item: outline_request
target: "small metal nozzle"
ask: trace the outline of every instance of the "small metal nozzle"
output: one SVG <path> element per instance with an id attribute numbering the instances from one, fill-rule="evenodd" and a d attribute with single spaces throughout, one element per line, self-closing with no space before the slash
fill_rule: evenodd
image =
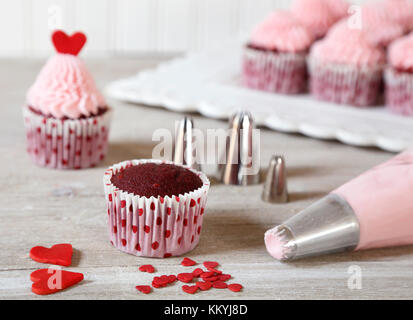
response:
<path id="1" fill-rule="evenodd" d="M 288 202 L 287 177 L 286 172 L 285 161 L 282 156 L 274 155 L 271 159 L 269 165 L 263 189 L 262 196 L 262 200 L 273 203 L 283 203 Z"/>
<path id="2" fill-rule="evenodd" d="M 179 123 L 176 129 L 176 135 L 174 147 L 174 152 L 173 161 L 178 164 L 186 165 L 196 170 L 201 171 L 201 167 L 194 155 L 196 151 L 196 143 L 193 131 L 194 128 L 193 119 L 190 117 L 185 116 Z"/>
<path id="3" fill-rule="evenodd" d="M 260 183 L 260 161 L 259 148 L 256 147 L 259 142 L 259 138 L 255 129 L 254 121 L 251 113 L 244 111 L 234 114 L 229 121 L 229 135 L 227 138 L 225 154 L 224 154 L 219 166 L 219 173 L 221 181 L 225 184 L 240 185 L 248 185 Z"/>

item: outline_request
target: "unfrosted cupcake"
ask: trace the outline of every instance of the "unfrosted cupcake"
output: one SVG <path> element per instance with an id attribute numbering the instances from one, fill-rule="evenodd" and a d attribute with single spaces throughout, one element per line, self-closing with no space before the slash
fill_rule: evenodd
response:
<path id="1" fill-rule="evenodd" d="M 392 112 L 404 115 L 413 116 L 413 33 L 408 35 L 395 41 L 389 46 L 388 57 L 388 62 L 389 66 L 386 69 L 385 74 L 386 96 L 386 105 Z"/>
<path id="2" fill-rule="evenodd" d="M 347 104 L 357 106 L 366 106 L 373 105 L 377 99 L 381 83 L 383 67 L 385 62 L 385 54 L 383 49 L 372 45 L 366 38 L 364 33 L 358 29 L 336 29 L 334 34 L 329 35 L 324 39 L 314 44 L 309 57 L 310 87 L 311 94 L 318 99 L 343 104 Z"/>
<path id="3" fill-rule="evenodd" d="M 132 160 L 117 164 L 106 170 L 104 177 L 104 186 L 107 206 L 109 235 L 111 243 L 120 250 L 133 255 L 160 258 L 181 255 L 195 248 L 199 241 L 209 186 L 209 180 L 204 174 L 189 168 L 164 161 L 156 160 Z"/>
<path id="4" fill-rule="evenodd" d="M 250 41 L 244 50 L 243 61 L 243 82 L 247 87 L 271 92 L 290 94 L 298 93 L 304 91 L 306 87 L 306 56 L 309 48 L 312 42 L 312 38 L 308 31 L 287 11 L 278 11 L 273 13 L 269 16 L 253 30 Z"/>
<path id="5" fill-rule="evenodd" d="M 334 23 L 347 15 L 347 11 L 349 6 L 347 2 L 343 0 L 295 0 L 291 7 L 291 11 L 300 23 L 306 27 L 316 40 L 325 36 L 329 29 Z"/>
<path id="6" fill-rule="evenodd" d="M 51 168 L 66 169 L 77 169 L 91 167 L 95 165 L 104 158 L 108 147 L 108 137 L 111 114 L 111 110 L 98 90 L 92 77 L 84 63 L 77 55 L 86 41 L 86 37 L 81 33 L 76 33 L 70 37 L 61 31 L 57 31 L 52 34 L 52 39 L 58 53 L 50 58 L 40 72 L 27 94 L 27 104 L 23 111 L 28 145 L 27 150 L 35 164 Z"/>

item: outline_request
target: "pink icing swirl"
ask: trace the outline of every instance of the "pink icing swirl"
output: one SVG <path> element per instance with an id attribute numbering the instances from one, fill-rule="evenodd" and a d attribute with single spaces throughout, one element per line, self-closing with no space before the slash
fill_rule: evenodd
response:
<path id="1" fill-rule="evenodd" d="M 59 119 L 66 117 L 72 119 L 76 119 L 84 116 L 89 117 L 98 113 L 98 108 L 106 105 L 103 97 L 97 90 L 94 80 L 81 59 L 73 55 L 67 54 L 57 54 L 49 59 L 45 66 L 41 70 L 35 82 L 28 91 L 27 98 L 27 102 L 31 107 L 45 115 L 50 115 Z"/>
<path id="2" fill-rule="evenodd" d="M 381 67 L 385 62 L 385 54 L 384 50 L 371 44 L 367 39 L 365 33 L 360 30 L 348 28 L 345 20 L 334 27 L 325 39 L 319 41 L 314 44 L 311 49 L 311 57 L 325 62 L 349 65 L 361 67 L 365 66 L 374 67 Z"/>
<path id="3" fill-rule="evenodd" d="M 296 0 L 291 7 L 291 11 L 298 20 L 300 22 L 308 29 L 315 38 L 323 37 L 331 26 L 338 20 L 347 14 L 346 2 L 341 0 Z"/>
<path id="4" fill-rule="evenodd" d="M 405 31 L 409 31 L 413 29 L 413 0 L 384 0 L 382 4 L 385 11 L 388 12 L 390 18 L 395 22 L 401 25 Z"/>
<path id="5" fill-rule="evenodd" d="M 413 32 L 408 35 L 399 39 L 395 40 L 389 47 L 388 54 L 389 61 L 392 67 L 402 70 L 413 72 Z"/>
<path id="6" fill-rule="evenodd" d="M 312 38 L 309 32 L 287 11 L 276 11 L 271 14 L 253 30 L 250 41 L 251 45 L 269 50 L 276 50 L 284 52 L 292 52 L 294 53 L 307 50 L 312 42 Z"/>

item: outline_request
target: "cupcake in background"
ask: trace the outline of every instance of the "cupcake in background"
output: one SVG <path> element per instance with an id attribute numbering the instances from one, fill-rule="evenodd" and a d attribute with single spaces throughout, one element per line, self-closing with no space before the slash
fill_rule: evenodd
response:
<path id="1" fill-rule="evenodd" d="M 388 66 L 385 72 L 386 100 L 386 105 L 392 112 L 403 115 L 413 116 L 413 33 L 396 40 L 389 46 L 388 55 Z"/>
<path id="2" fill-rule="evenodd" d="M 33 162 L 40 166 L 62 169 L 76 169 L 92 167 L 104 158 L 108 147 L 108 137 L 111 114 L 111 109 L 107 106 L 103 97 L 97 89 L 94 81 L 85 64 L 77 55 L 87 40 L 83 33 L 76 33 L 70 37 L 61 31 L 55 31 L 52 36 L 52 40 L 58 53 L 50 58 L 40 72 L 27 94 L 27 104 L 23 110 L 28 145 L 27 150 Z"/>
<path id="3" fill-rule="evenodd" d="M 413 30 L 413 0 L 383 0 L 383 2 L 379 3 L 388 14 L 391 19 L 402 27 L 405 32 L 409 32 L 409 31 Z"/>
<path id="4" fill-rule="evenodd" d="M 315 43 L 312 47 L 308 61 L 310 77 L 310 90 L 312 95 L 319 100 L 364 107 L 376 104 L 382 78 L 382 73 L 385 62 L 385 53 L 383 48 L 373 46 L 366 38 L 365 33 L 360 30 L 347 28 L 347 21 L 341 21 L 326 38 Z"/>
<path id="5" fill-rule="evenodd" d="M 306 57 L 310 46 L 313 40 L 309 32 L 287 11 L 278 11 L 271 14 L 253 30 L 250 40 L 244 51 L 243 60 L 243 81 L 244 85 L 250 88 L 271 92 L 290 94 L 303 92 L 306 88 Z"/>
<path id="6" fill-rule="evenodd" d="M 347 12 L 349 5 L 346 1 L 342 0 L 295 0 L 291 7 L 291 12 L 301 24 L 307 28 L 312 35 L 314 39 L 319 39 L 325 36 L 332 25 L 339 20 L 347 15 Z"/>

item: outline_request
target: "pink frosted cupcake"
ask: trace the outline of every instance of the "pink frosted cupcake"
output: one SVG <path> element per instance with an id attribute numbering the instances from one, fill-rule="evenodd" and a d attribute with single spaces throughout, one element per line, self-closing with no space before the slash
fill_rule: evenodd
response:
<path id="1" fill-rule="evenodd" d="M 377 46 L 387 47 L 388 44 L 395 39 L 403 35 L 404 31 L 404 28 L 393 20 L 392 19 L 388 11 L 386 11 L 383 5 L 378 5 L 373 3 L 369 3 L 361 7 L 361 29 L 365 34 L 366 38 L 372 45 Z M 344 26 L 344 23 L 339 25 Z M 333 32 L 332 30 L 328 33 Z"/>
<path id="2" fill-rule="evenodd" d="M 346 1 L 342 0 L 295 0 L 291 7 L 291 11 L 300 23 L 306 27 L 315 39 L 318 39 L 324 37 L 330 27 L 337 21 L 346 16 L 349 5 Z"/>
<path id="3" fill-rule="evenodd" d="M 279 93 L 292 94 L 304 91 L 306 87 L 306 57 L 308 49 L 312 42 L 312 38 L 308 31 L 288 12 L 284 11 L 278 11 L 273 13 L 253 30 L 250 41 L 244 50 L 243 63 L 243 79 L 244 85 L 250 88 Z"/>
<path id="4" fill-rule="evenodd" d="M 386 105 L 392 112 L 404 115 L 413 116 L 413 33 L 410 34 L 395 41 L 389 46 L 388 57 L 388 66 L 385 72 L 386 98 Z"/>
<path id="5" fill-rule="evenodd" d="M 388 14 L 391 19 L 398 24 L 403 27 L 404 31 L 408 32 L 413 30 L 413 0 L 385 0 L 379 5 L 382 5 L 384 9 Z"/>
<path id="6" fill-rule="evenodd" d="M 181 255 L 195 248 L 199 241 L 209 186 L 209 180 L 203 173 L 169 162 L 157 160 L 130 160 L 115 165 L 107 169 L 103 179 L 107 206 L 109 235 L 111 243 L 120 250 L 133 255 L 159 258 Z"/>
<path id="7" fill-rule="evenodd" d="M 364 33 L 359 30 L 350 29 L 346 30 L 340 28 L 335 30 L 334 34 L 329 35 L 324 39 L 314 44 L 311 50 L 309 58 L 310 86 L 311 94 L 318 99 L 338 103 L 364 107 L 365 106 L 373 105 L 376 101 L 378 96 L 382 77 L 382 72 L 385 61 L 385 54 L 383 49 L 372 45 L 366 38 Z"/>
<path id="8" fill-rule="evenodd" d="M 86 37 L 81 33 L 76 33 L 70 37 L 61 31 L 56 31 L 51 37 L 58 52 L 55 56 L 51 57 L 42 69 L 35 82 L 28 91 L 27 98 L 27 105 L 23 111 L 28 145 L 27 150 L 34 163 L 40 166 L 62 169 L 76 169 L 92 167 L 104 158 L 108 147 L 108 137 L 111 114 L 111 109 L 107 106 L 103 97 L 96 88 L 94 81 L 82 60 L 76 56 L 86 41 Z"/>

